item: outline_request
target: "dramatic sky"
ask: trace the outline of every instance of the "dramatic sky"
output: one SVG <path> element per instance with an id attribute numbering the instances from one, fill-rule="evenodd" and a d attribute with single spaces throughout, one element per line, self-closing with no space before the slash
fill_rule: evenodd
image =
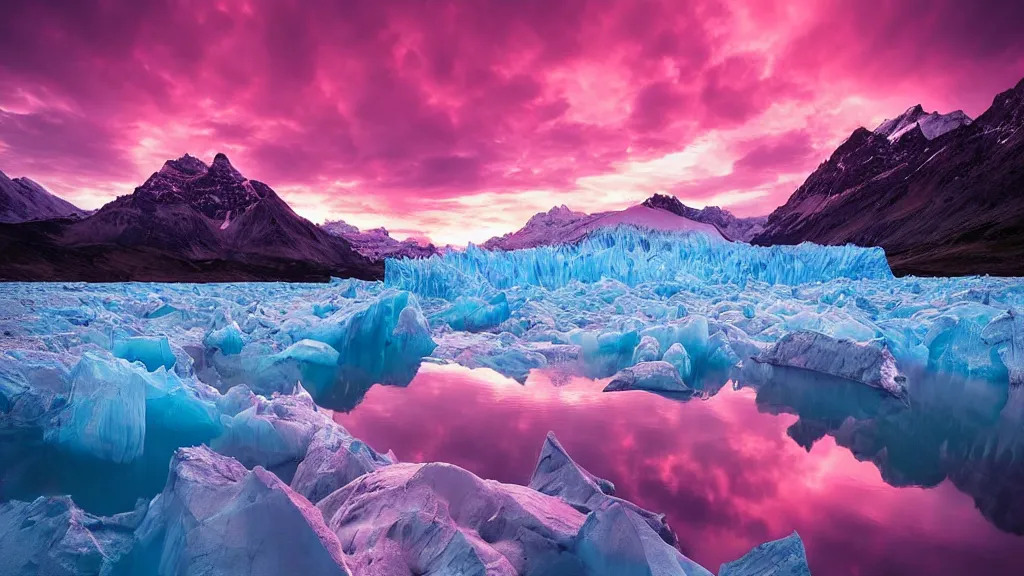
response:
<path id="1" fill-rule="evenodd" d="M 428 236 L 440 243 L 476 241 L 520 227 L 531 214 L 561 203 L 586 212 L 625 207 L 656 192 L 673 193 L 692 206 L 720 204 L 741 215 L 765 214 L 782 202 L 855 127 L 874 125 L 918 102 L 930 110 L 982 113 L 995 95 L 1024 77 L 1024 4 L 1018 0 L 762 0 L 579 1 L 575 0 L 123 0 L 4 0 L 0 28 L 0 169 L 11 176 L 28 176 L 85 208 L 95 208 L 141 183 L 166 160 L 189 152 L 208 161 L 222 150 L 245 175 L 268 183 L 301 214 L 315 221 L 338 217 L 362 227 L 386 226 L 397 236 Z"/>

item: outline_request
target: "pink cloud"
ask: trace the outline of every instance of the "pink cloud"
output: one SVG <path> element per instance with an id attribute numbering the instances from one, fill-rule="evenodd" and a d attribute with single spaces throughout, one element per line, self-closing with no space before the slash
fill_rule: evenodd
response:
<path id="1" fill-rule="evenodd" d="M 590 210 L 588 181 L 628 173 L 638 165 L 683 152 L 700 143 L 729 157 L 703 159 L 699 164 L 733 162 L 733 174 L 718 174 L 714 180 L 690 167 L 649 181 L 633 172 L 629 188 L 605 193 L 599 205 L 624 207 L 652 191 L 689 190 L 698 198 L 736 198 L 728 207 L 740 213 L 766 212 L 783 201 L 803 176 L 857 125 L 868 125 L 920 101 L 925 107 L 981 113 L 995 94 L 1024 76 L 1024 41 L 1013 23 L 1024 20 L 1019 1 L 993 0 L 969 6 L 952 0 L 906 0 L 876 4 L 804 0 L 800 2 L 761 1 L 521 2 L 392 1 L 364 2 L 260 0 L 44 3 L 18 0 L 6 3 L 0 27 L 0 170 L 31 177 L 89 208 L 140 183 L 166 159 L 187 151 L 209 157 L 222 150 L 249 176 L 289 192 L 303 214 L 317 221 L 330 216 L 365 225 L 387 216 L 392 228 L 425 230 L 439 242 L 477 241 L 520 225 L 533 213 L 564 202 L 577 209 Z M 476 197 L 507 197 L 500 214 L 482 218 Z M 799 149 L 747 149 L 806 132 Z"/>

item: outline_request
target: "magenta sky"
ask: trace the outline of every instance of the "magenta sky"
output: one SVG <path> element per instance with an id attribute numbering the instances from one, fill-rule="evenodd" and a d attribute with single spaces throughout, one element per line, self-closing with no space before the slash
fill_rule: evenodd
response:
<path id="1" fill-rule="evenodd" d="M 27 175 L 82 206 L 92 209 L 138 185 L 166 159 L 190 152 L 207 160 L 222 150 L 246 176 L 268 182 L 299 212 L 314 221 L 340 217 L 362 227 L 385 225 L 399 237 L 429 235 L 439 243 L 477 241 L 519 227 L 531 214 L 559 203 L 587 212 L 628 206 L 655 192 L 671 192 L 691 205 L 720 204 L 743 216 L 765 213 L 781 203 L 856 126 L 872 126 L 916 103 L 945 112 L 959 107 L 973 117 L 985 110 L 994 95 L 1024 77 L 1024 4 L 1018 0 L 756 1 L 399 0 L 188 1 L 62 1 L 6 0 L 0 17 L 0 169 L 12 176 Z"/>

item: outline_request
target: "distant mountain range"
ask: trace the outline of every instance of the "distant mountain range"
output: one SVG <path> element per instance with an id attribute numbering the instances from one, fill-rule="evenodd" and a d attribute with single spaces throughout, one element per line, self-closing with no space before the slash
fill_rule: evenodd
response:
<path id="1" fill-rule="evenodd" d="M 333 276 L 375 279 L 383 276 L 383 264 L 357 253 L 346 239 L 334 236 L 296 214 L 268 185 L 241 176 L 224 154 L 217 154 L 210 166 L 190 155 L 169 161 L 131 194 L 117 198 L 89 216 L 0 225 L 0 278 L 11 280 L 162 281 L 235 281 L 260 280 L 324 281 Z"/>
<path id="2" fill-rule="evenodd" d="M 337 221 L 327 221 L 320 225 L 320 228 L 332 235 L 343 238 L 349 242 L 357 252 L 373 260 L 383 260 L 387 258 L 425 258 L 440 253 L 433 244 L 423 245 L 412 239 L 401 241 L 392 238 L 384 227 L 362 231 L 358 228 L 343 221 Z"/>
<path id="3" fill-rule="evenodd" d="M 786 203 L 767 217 L 739 218 L 719 207 L 689 208 L 675 197 L 658 194 L 626 210 L 586 214 L 561 206 L 533 216 L 521 230 L 485 241 L 482 248 L 506 250 L 573 242 L 598 229 L 627 224 L 653 229 L 700 231 L 727 239 L 766 245 L 804 242 L 882 246 L 896 274 L 940 275 L 987 274 L 1024 276 L 1024 83 L 1024 79 L 1012 89 L 998 95 L 988 110 L 973 120 L 959 110 L 944 115 L 915 106 L 871 131 L 860 127 L 799 187 Z M 435 246 L 393 239 L 384 228 L 364 231 L 338 220 L 318 226 L 297 215 L 269 186 L 241 175 L 224 154 L 217 154 L 210 165 L 188 154 L 169 161 L 131 194 L 118 198 L 92 213 L 82 211 L 27 178 L 9 178 L 0 171 L 0 280 L 168 281 L 325 280 L 332 276 L 382 278 L 384 257 L 426 257 L 440 252 Z"/>
<path id="4" fill-rule="evenodd" d="M 752 242 L 760 244 L 790 244 L 808 241 L 823 244 L 853 244 L 884 247 L 894 273 L 945 276 L 971 274 L 1024 276 L 1024 79 L 1013 88 L 996 96 L 991 107 L 973 121 L 960 111 L 944 115 L 926 112 L 918 105 L 871 131 L 859 127 L 828 159 L 815 170 L 785 204 L 774 211 Z"/>
<path id="5" fill-rule="evenodd" d="M 518 231 L 490 239 L 480 246 L 489 250 L 511 250 L 576 242 L 594 230 L 612 227 L 625 224 L 657 230 L 700 231 L 716 237 L 724 237 L 715 225 L 696 221 L 657 207 L 649 207 L 645 203 L 622 210 L 588 214 L 572 211 L 564 205 L 553 208 L 547 212 L 536 214 Z"/>
<path id="6" fill-rule="evenodd" d="M 728 239 L 736 241 L 749 242 L 751 238 L 763 231 L 763 224 L 767 220 L 767 216 L 739 218 L 727 210 L 716 206 L 711 206 L 701 209 L 697 209 L 684 205 L 678 198 L 668 195 L 656 194 L 643 202 L 644 206 L 666 210 L 688 219 L 713 225 Z"/>
<path id="7" fill-rule="evenodd" d="M 83 216 L 87 213 L 66 201 L 52 194 L 34 181 L 24 177 L 11 179 L 0 170 L 0 223 L 11 223 L 59 218 L 74 218 Z"/>

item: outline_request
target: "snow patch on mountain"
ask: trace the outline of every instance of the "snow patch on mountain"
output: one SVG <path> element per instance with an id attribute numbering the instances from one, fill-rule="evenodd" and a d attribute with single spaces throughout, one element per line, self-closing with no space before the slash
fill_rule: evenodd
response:
<path id="1" fill-rule="evenodd" d="M 724 237 L 714 225 L 698 222 L 671 212 L 643 205 L 636 205 L 624 210 L 587 214 L 573 211 L 563 205 L 551 209 L 547 212 L 534 215 L 523 228 L 513 233 L 490 239 L 481 246 L 488 250 L 513 250 L 543 246 L 573 243 L 598 230 L 615 228 L 624 225 L 651 230 L 683 232 L 691 231 L 702 232 L 716 238 Z"/>
<path id="2" fill-rule="evenodd" d="M 874 134 L 885 135 L 890 142 L 897 142 L 903 135 L 918 127 L 929 141 L 961 126 L 970 125 L 973 121 L 961 109 L 947 114 L 940 114 L 936 112 L 926 113 L 920 104 L 907 109 L 903 114 L 891 119 L 886 119 L 874 130 Z"/>

